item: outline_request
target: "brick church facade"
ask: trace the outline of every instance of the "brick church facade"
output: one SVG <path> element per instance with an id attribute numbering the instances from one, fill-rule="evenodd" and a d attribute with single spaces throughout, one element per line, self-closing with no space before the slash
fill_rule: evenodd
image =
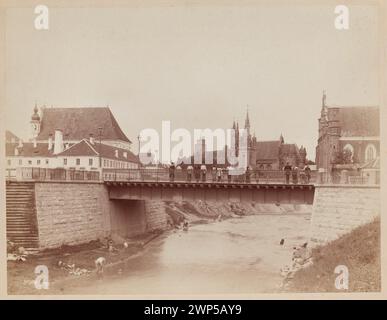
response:
<path id="1" fill-rule="evenodd" d="M 321 114 L 319 120 L 319 131 L 318 144 L 316 148 L 316 165 L 320 172 L 326 172 L 330 173 L 335 169 L 341 168 L 354 169 L 359 169 L 372 166 L 377 170 L 380 154 L 380 134 L 379 111 L 379 107 L 331 107 L 326 105 L 326 96 L 324 92 L 322 100 Z"/>

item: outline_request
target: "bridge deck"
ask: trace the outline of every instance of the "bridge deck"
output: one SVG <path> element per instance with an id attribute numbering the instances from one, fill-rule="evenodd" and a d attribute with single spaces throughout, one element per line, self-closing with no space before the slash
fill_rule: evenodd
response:
<path id="1" fill-rule="evenodd" d="M 283 203 L 302 204 L 312 204 L 314 195 L 314 185 L 310 184 L 285 184 L 267 183 L 263 184 L 251 183 L 204 182 L 171 182 L 129 181 L 123 182 L 106 181 L 105 183 L 109 189 L 109 195 L 110 199 L 123 200 L 158 200 L 173 201 L 191 200 L 196 201 L 200 200 L 205 201 L 255 202 L 258 203 L 272 203 L 279 204 Z"/>

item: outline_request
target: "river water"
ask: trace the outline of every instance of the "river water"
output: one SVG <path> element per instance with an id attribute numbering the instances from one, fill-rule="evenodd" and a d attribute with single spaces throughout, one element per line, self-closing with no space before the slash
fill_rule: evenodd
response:
<path id="1" fill-rule="evenodd" d="M 262 214 L 229 219 L 219 222 L 194 225 L 187 231 L 169 232 L 149 243 L 141 253 L 128 260 L 120 275 L 106 275 L 103 279 L 90 282 L 89 284 L 71 288 L 65 293 L 80 294 L 133 294 L 142 295 L 153 294 L 162 295 L 185 294 L 234 294 L 278 292 L 282 278 L 279 270 L 285 265 L 290 263 L 293 247 L 307 241 L 309 233 L 310 219 L 310 214 Z M 286 242 L 281 247 L 280 242 L 283 237 Z"/>

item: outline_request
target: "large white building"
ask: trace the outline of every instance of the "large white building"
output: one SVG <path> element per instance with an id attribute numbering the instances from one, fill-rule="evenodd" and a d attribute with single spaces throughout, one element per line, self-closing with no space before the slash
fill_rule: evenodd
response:
<path id="1" fill-rule="evenodd" d="M 6 132 L 6 164 L 9 176 L 17 167 L 52 168 L 58 168 L 93 171 L 103 169 L 136 169 L 139 165 L 138 157 L 130 151 L 131 142 L 122 131 L 109 108 L 42 108 L 40 114 L 36 105 L 30 122 L 32 136 L 29 142 L 24 142 L 9 131 Z"/>

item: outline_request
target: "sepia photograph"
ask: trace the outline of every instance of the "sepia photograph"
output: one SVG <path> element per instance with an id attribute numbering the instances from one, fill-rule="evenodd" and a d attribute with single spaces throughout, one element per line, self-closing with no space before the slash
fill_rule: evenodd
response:
<path id="1" fill-rule="evenodd" d="M 381 52 L 382 24 L 382 1 L 138 1 L 10 1 L 3 7 L 4 95 L 2 108 L 4 221 L 5 293 L 8 297 L 29 296 L 67 297 L 97 295 L 103 299 L 111 296 L 168 298 L 238 296 L 246 298 L 269 294 L 294 297 L 298 294 L 382 293 L 381 204 L 381 165 L 383 122 Z M 240 314 L 240 306 L 229 306 L 222 309 L 208 309 L 207 313 Z M 152 304 L 143 313 L 176 315 L 177 309 L 162 310 Z"/>

